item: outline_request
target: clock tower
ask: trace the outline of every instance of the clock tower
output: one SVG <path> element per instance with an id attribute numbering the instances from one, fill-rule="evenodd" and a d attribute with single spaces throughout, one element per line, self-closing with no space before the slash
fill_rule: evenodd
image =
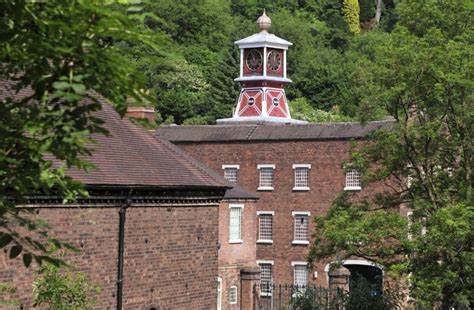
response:
<path id="1" fill-rule="evenodd" d="M 261 123 L 306 123 L 306 122 L 292 119 L 285 93 L 284 86 L 292 81 L 287 76 L 287 50 L 292 43 L 267 32 L 271 25 L 271 20 L 266 14 L 264 9 L 263 15 L 258 18 L 257 23 L 260 29 L 260 32 L 235 42 L 240 49 L 240 76 L 234 80 L 240 83 L 241 89 L 237 104 L 232 118 L 221 119 L 217 120 L 218 124 L 247 122 L 252 123 L 256 122 Z"/>

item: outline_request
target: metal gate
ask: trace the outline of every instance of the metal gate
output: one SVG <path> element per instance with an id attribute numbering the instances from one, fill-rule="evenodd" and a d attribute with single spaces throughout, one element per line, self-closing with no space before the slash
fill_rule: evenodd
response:
<path id="1" fill-rule="evenodd" d="M 344 292 L 339 289 L 330 290 L 324 287 L 320 287 L 313 285 L 300 286 L 287 284 L 267 284 L 263 287 L 260 287 L 260 284 L 256 284 L 253 291 L 256 308 L 255 310 L 285 310 L 314 309 L 339 309 L 344 303 Z"/>

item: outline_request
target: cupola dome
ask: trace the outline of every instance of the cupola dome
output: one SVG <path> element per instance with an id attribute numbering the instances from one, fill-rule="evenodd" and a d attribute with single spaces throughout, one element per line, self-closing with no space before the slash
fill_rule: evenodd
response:
<path id="1" fill-rule="evenodd" d="M 261 31 L 267 31 L 271 26 L 271 20 L 266 14 L 265 9 L 264 9 L 263 13 L 257 20 L 257 24 L 259 27 Z"/>

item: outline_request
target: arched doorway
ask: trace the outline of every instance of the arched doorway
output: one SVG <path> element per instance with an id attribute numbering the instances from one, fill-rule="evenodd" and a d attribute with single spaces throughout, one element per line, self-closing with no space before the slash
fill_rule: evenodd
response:
<path id="1" fill-rule="evenodd" d="M 370 285 L 377 286 L 381 291 L 383 283 L 383 267 L 373 262 L 365 260 L 345 260 L 341 262 L 341 265 L 348 269 L 351 273 L 350 282 L 354 283 L 354 281 L 366 281 Z M 326 276 L 328 275 L 330 267 L 332 263 L 325 265 Z"/>
<path id="2" fill-rule="evenodd" d="M 346 260 L 341 264 L 345 267 L 351 272 L 350 283 L 350 287 L 356 283 L 364 282 L 371 286 L 377 287 L 380 292 L 382 290 L 383 278 L 383 269 L 378 265 L 374 263 L 368 261 L 362 260 Z"/>

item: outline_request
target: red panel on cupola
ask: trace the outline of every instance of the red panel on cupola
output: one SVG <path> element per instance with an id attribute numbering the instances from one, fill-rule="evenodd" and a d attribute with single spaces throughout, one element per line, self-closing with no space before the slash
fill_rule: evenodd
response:
<path id="1" fill-rule="evenodd" d="M 262 104 L 263 94 L 261 90 L 243 90 L 240 95 L 238 109 L 238 116 L 260 116 L 262 112 Z"/>
<path id="2" fill-rule="evenodd" d="M 267 113 L 269 116 L 278 117 L 287 117 L 288 115 L 288 111 L 286 102 L 286 98 L 283 91 L 281 90 L 268 90 L 266 93 L 267 109 Z"/>

